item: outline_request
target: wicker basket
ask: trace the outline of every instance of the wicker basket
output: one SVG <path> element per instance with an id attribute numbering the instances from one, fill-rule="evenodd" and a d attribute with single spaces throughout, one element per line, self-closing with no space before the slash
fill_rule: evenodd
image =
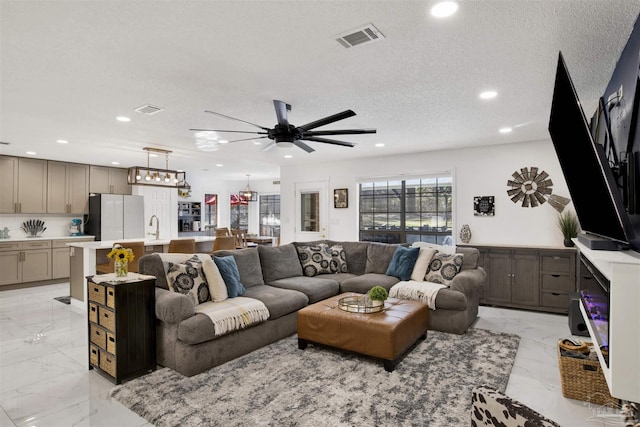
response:
<path id="1" fill-rule="evenodd" d="M 558 344 L 558 360 L 561 377 L 562 393 L 564 397 L 583 401 L 599 405 L 605 405 L 613 407 L 618 407 L 618 399 L 611 396 L 602 369 L 598 360 L 589 360 L 562 356 Z M 590 347 L 594 344 L 586 343 Z"/>

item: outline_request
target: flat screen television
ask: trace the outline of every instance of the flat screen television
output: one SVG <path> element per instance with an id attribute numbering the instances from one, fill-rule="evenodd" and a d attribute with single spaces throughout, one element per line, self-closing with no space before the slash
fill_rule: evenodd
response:
<path id="1" fill-rule="evenodd" d="M 603 239 L 611 249 L 621 249 L 630 248 L 640 253 L 640 228 L 637 224 L 633 226 L 621 196 L 622 192 L 611 170 L 602 146 L 594 142 L 590 129 L 561 52 L 560 51 L 558 61 L 549 125 L 549 132 L 565 178 L 582 230 L 592 236 Z"/>

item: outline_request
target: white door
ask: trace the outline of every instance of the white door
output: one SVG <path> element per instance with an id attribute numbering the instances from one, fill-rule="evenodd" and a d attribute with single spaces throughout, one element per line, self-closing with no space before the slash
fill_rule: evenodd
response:
<path id="1" fill-rule="evenodd" d="M 163 240 L 170 239 L 174 236 L 177 236 L 177 219 L 178 203 L 172 200 L 172 193 L 177 195 L 176 188 L 150 187 L 138 186 L 143 187 L 144 201 L 144 216 L 147 235 L 147 239 L 155 239 L 156 221 L 150 226 L 148 226 L 153 214 L 159 219 L 159 239 Z M 175 226 L 175 233 L 172 231 Z"/>
<path id="2" fill-rule="evenodd" d="M 328 208 L 329 204 L 328 191 L 328 185 L 326 181 L 316 181 L 318 182 L 296 183 L 296 212 L 295 219 L 296 223 L 295 230 L 296 235 L 295 240 L 301 242 L 318 240 L 327 238 L 328 234 L 327 223 L 328 225 Z"/>

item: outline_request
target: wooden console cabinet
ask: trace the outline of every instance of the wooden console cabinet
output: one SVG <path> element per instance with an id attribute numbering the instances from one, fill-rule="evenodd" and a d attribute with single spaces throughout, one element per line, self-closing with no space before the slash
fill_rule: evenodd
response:
<path id="1" fill-rule="evenodd" d="M 156 369 L 156 346 L 155 323 L 155 279 L 147 280 L 138 280 L 127 283 L 104 282 L 95 284 L 92 278 L 100 276 L 89 276 L 87 289 L 89 348 L 89 369 L 94 369 L 116 384 L 135 378 Z"/>
<path id="2" fill-rule="evenodd" d="M 480 252 L 479 264 L 484 268 L 487 274 L 487 280 L 481 295 L 481 304 L 558 313 L 568 313 L 569 301 L 569 294 L 576 290 L 576 255 L 577 251 L 573 248 L 550 248 L 502 246 L 468 245 L 477 248 Z"/>

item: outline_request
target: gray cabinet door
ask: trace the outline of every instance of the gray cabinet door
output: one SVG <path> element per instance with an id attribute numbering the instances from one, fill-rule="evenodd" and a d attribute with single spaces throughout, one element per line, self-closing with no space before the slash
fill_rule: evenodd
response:
<path id="1" fill-rule="evenodd" d="M 512 271 L 512 296 L 511 303 L 533 307 L 537 307 L 539 302 L 539 258 L 537 253 L 528 254 L 520 253 L 513 254 Z"/>
<path id="2" fill-rule="evenodd" d="M 487 280 L 484 295 L 485 300 L 490 303 L 507 303 L 511 302 L 512 285 L 511 276 L 511 255 L 508 251 L 507 253 L 490 253 L 488 256 L 488 269 L 490 272 L 490 279 Z"/>

